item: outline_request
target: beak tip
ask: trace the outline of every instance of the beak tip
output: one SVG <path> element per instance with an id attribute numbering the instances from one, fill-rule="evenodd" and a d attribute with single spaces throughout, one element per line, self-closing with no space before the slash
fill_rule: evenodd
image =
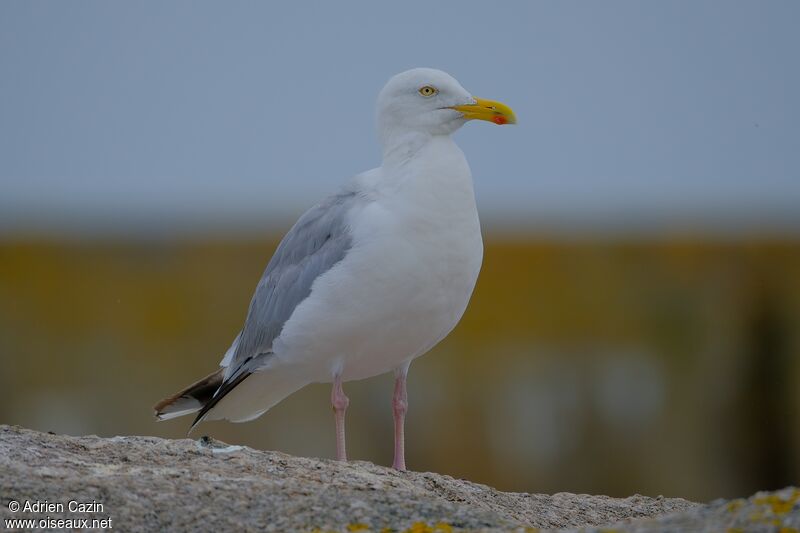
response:
<path id="1" fill-rule="evenodd" d="M 513 125 L 517 124 L 516 116 L 512 115 L 508 116 L 509 115 L 500 115 L 498 114 L 491 119 L 491 121 L 498 125 Z"/>

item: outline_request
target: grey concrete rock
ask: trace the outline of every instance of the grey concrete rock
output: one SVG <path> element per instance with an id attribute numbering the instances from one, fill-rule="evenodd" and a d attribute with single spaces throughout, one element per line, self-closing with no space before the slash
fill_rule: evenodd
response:
<path id="1" fill-rule="evenodd" d="M 71 524 L 92 527 L 92 520 L 110 519 L 112 528 L 124 531 L 265 531 L 384 531 L 525 530 L 529 528 L 599 531 L 601 526 L 627 531 L 723 531 L 727 528 L 772 527 L 777 523 L 798 528 L 800 492 L 793 489 L 733 502 L 716 502 L 706 507 L 681 499 L 634 496 L 625 499 L 564 493 L 545 495 L 500 492 L 486 486 L 431 473 L 401 472 L 363 462 L 340 463 L 335 461 L 304 458 L 234 446 L 207 439 L 166 440 L 153 437 L 72 437 L 41 433 L 20 428 L 0 425 L 0 519 L 90 520 Z M 78 510 L 69 501 L 103 505 Z M 46 501 L 51 508 L 35 509 L 32 504 Z M 22 508 L 12 513 L 16 501 Z M 43 524 L 56 527 L 55 521 Z"/>

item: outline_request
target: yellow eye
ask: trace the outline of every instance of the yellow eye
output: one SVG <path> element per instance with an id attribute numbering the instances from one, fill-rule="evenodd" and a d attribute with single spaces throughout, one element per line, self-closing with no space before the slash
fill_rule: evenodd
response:
<path id="1" fill-rule="evenodd" d="M 429 97 L 433 96 L 438 93 L 438 91 L 435 87 L 429 86 L 425 86 L 421 87 L 418 92 L 423 96 L 425 97 Z"/>

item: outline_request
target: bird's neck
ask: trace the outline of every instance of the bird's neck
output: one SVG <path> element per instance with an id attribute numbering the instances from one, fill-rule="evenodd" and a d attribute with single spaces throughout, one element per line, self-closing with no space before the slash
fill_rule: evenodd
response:
<path id="1" fill-rule="evenodd" d="M 409 161 L 430 142 L 438 136 L 416 131 L 394 131 L 390 132 L 383 132 L 382 138 L 383 158 L 383 167 L 400 167 Z"/>
<path id="2" fill-rule="evenodd" d="M 404 224 L 409 224 L 423 231 L 446 231 L 446 227 L 468 227 L 477 232 L 478 222 L 471 173 L 465 157 L 450 135 L 412 135 L 391 146 L 384 154 L 384 161 L 376 179 L 370 181 L 371 187 L 387 208 L 399 214 Z"/>
<path id="3" fill-rule="evenodd" d="M 411 134 L 397 138 L 395 143 L 385 145 L 384 157 L 380 175 L 380 184 L 383 188 L 402 194 L 410 194 L 415 198 L 411 203 L 424 203 L 423 197 L 429 197 L 434 203 L 455 202 L 461 192 L 464 196 L 464 200 L 472 206 L 474 201 L 471 172 L 463 153 L 456 144 L 450 135 Z"/>

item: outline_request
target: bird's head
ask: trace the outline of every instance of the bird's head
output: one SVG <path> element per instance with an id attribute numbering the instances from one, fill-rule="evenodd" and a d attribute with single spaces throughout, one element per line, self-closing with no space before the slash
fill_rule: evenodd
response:
<path id="1" fill-rule="evenodd" d="M 450 134 L 459 128 L 468 120 L 475 119 L 489 121 L 499 125 L 516 123 L 516 118 L 511 108 L 502 103 L 475 97 L 462 87 L 456 79 L 442 71 L 429 68 L 415 68 L 396 75 L 389 80 L 378 96 L 377 112 L 378 126 L 382 133 L 396 133 L 419 132 L 433 135 Z"/>

